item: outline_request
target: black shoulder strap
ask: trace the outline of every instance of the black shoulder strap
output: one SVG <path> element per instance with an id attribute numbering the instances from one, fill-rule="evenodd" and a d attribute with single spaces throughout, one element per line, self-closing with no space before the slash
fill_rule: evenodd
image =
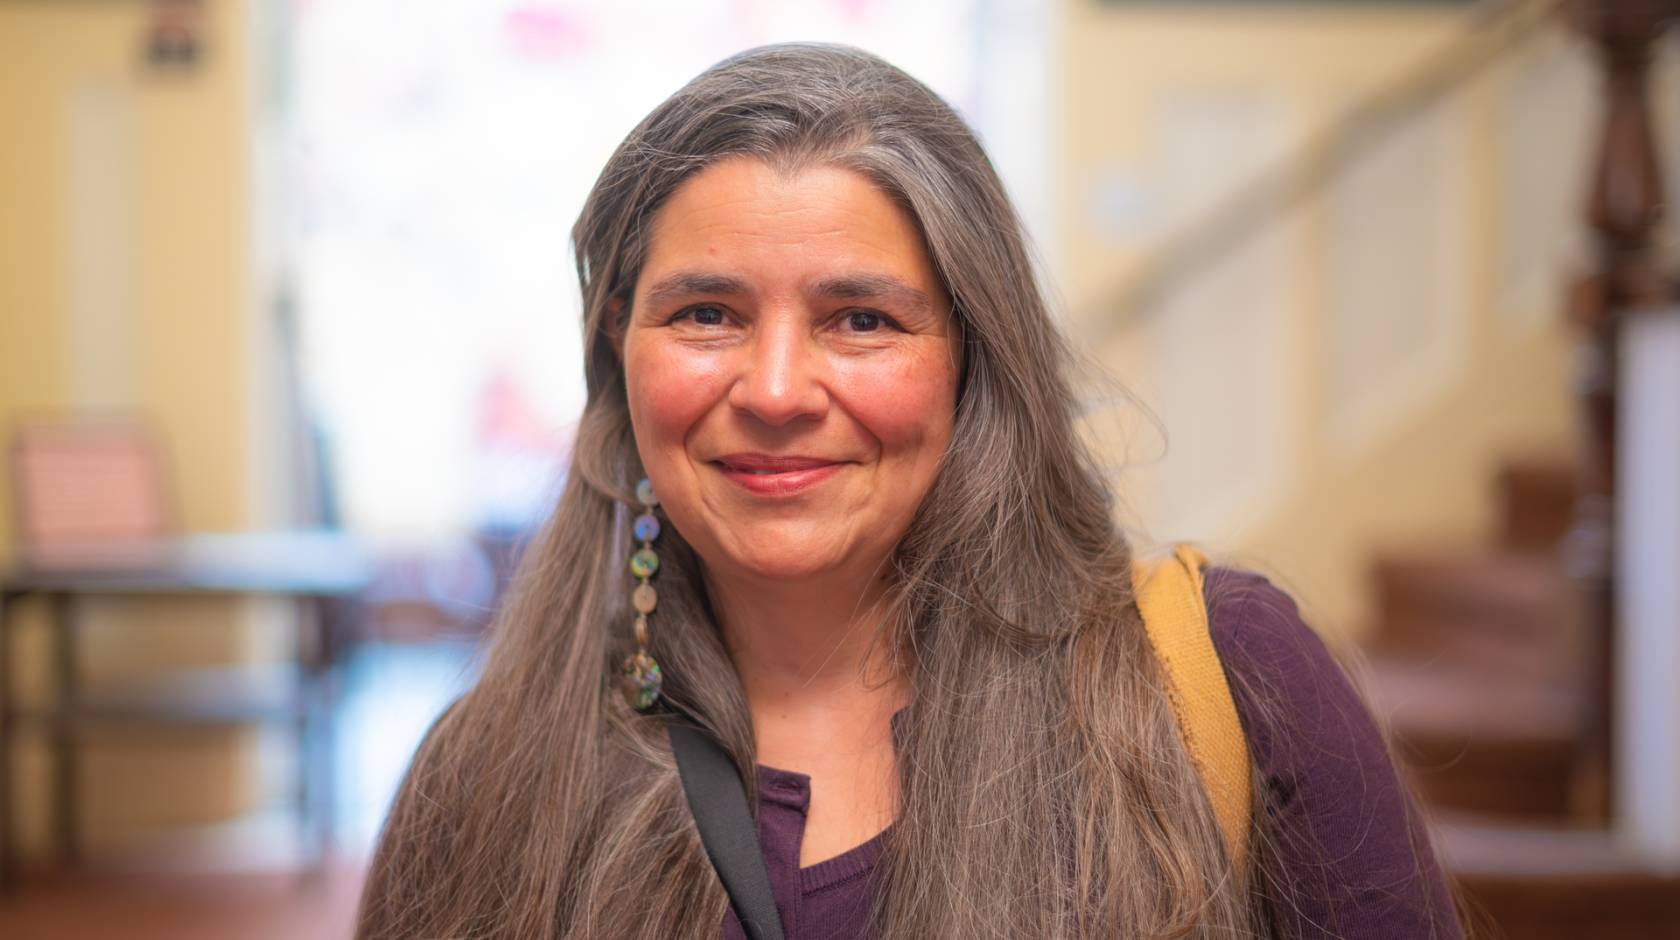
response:
<path id="1" fill-rule="evenodd" d="M 673 715 L 666 724 L 684 790 L 704 846 L 726 890 L 750 940 L 783 940 L 783 931 L 745 791 L 734 761 L 711 736 Z"/>

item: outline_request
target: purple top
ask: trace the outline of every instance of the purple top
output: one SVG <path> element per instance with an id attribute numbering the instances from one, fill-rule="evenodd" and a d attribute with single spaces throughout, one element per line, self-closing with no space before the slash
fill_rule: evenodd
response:
<path id="1" fill-rule="evenodd" d="M 1269 875 L 1288 896 L 1270 904 L 1277 935 L 1288 938 L 1462 937 L 1443 874 L 1369 712 L 1317 635 L 1303 622 L 1292 599 L 1260 575 L 1236 569 L 1210 568 L 1204 578 L 1212 638 L 1228 677 L 1256 765 L 1263 774 L 1271 811 L 1262 822 L 1268 838 Z M 852 940 L 865 937 L 873 896 L 872 873 L 890 829 L 838 856 L 800 869 L 799 855 L 810 791 L 808 775 L 758 766 L 760 842 L 787 940 Z M 746 940 L 732 909 L 723 924 L 725 940 Z M 1250 721 L 1262 696 L 1274 714 L 1266 723 Z"/>

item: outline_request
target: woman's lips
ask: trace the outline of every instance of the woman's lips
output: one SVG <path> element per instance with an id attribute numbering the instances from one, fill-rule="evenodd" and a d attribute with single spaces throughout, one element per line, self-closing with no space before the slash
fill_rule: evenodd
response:
<path id="1" fill-rule="evenodd" d="M 731 454 L 711 462 L 727 479 L 751 493 L 762 496 L 791 496 L 804 492 L 831 477 L 845 466 L 848 462 L 801 456 L 782 456 L 755 454 Z"/>

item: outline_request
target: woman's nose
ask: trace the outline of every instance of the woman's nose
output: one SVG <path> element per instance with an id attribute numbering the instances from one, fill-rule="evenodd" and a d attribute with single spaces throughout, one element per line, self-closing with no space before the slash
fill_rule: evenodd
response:
<path id="1" fill-rule="evenodd" d="M 821 381 L 821 356 L 802 324 L 789 319 L 777 318 L 761 325 L 746 345 L 738 374 L 730 390 L 730 405 L 772 426 L 782 426 L 801 418 L 821 418 L 829 404 L 828 393 Z"/>

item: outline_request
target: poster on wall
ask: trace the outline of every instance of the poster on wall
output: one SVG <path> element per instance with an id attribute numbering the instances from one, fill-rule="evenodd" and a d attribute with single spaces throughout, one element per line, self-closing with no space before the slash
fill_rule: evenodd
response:
<path id="1" fill-rule="evenodd" d="M 147 7 L 147 20 L 144 44 L 146 64 L 150 69 L 172 71 L 189 70 L 199 62 L 203 55 L 204 7 L 203 0 L 149 0 Z"/>

